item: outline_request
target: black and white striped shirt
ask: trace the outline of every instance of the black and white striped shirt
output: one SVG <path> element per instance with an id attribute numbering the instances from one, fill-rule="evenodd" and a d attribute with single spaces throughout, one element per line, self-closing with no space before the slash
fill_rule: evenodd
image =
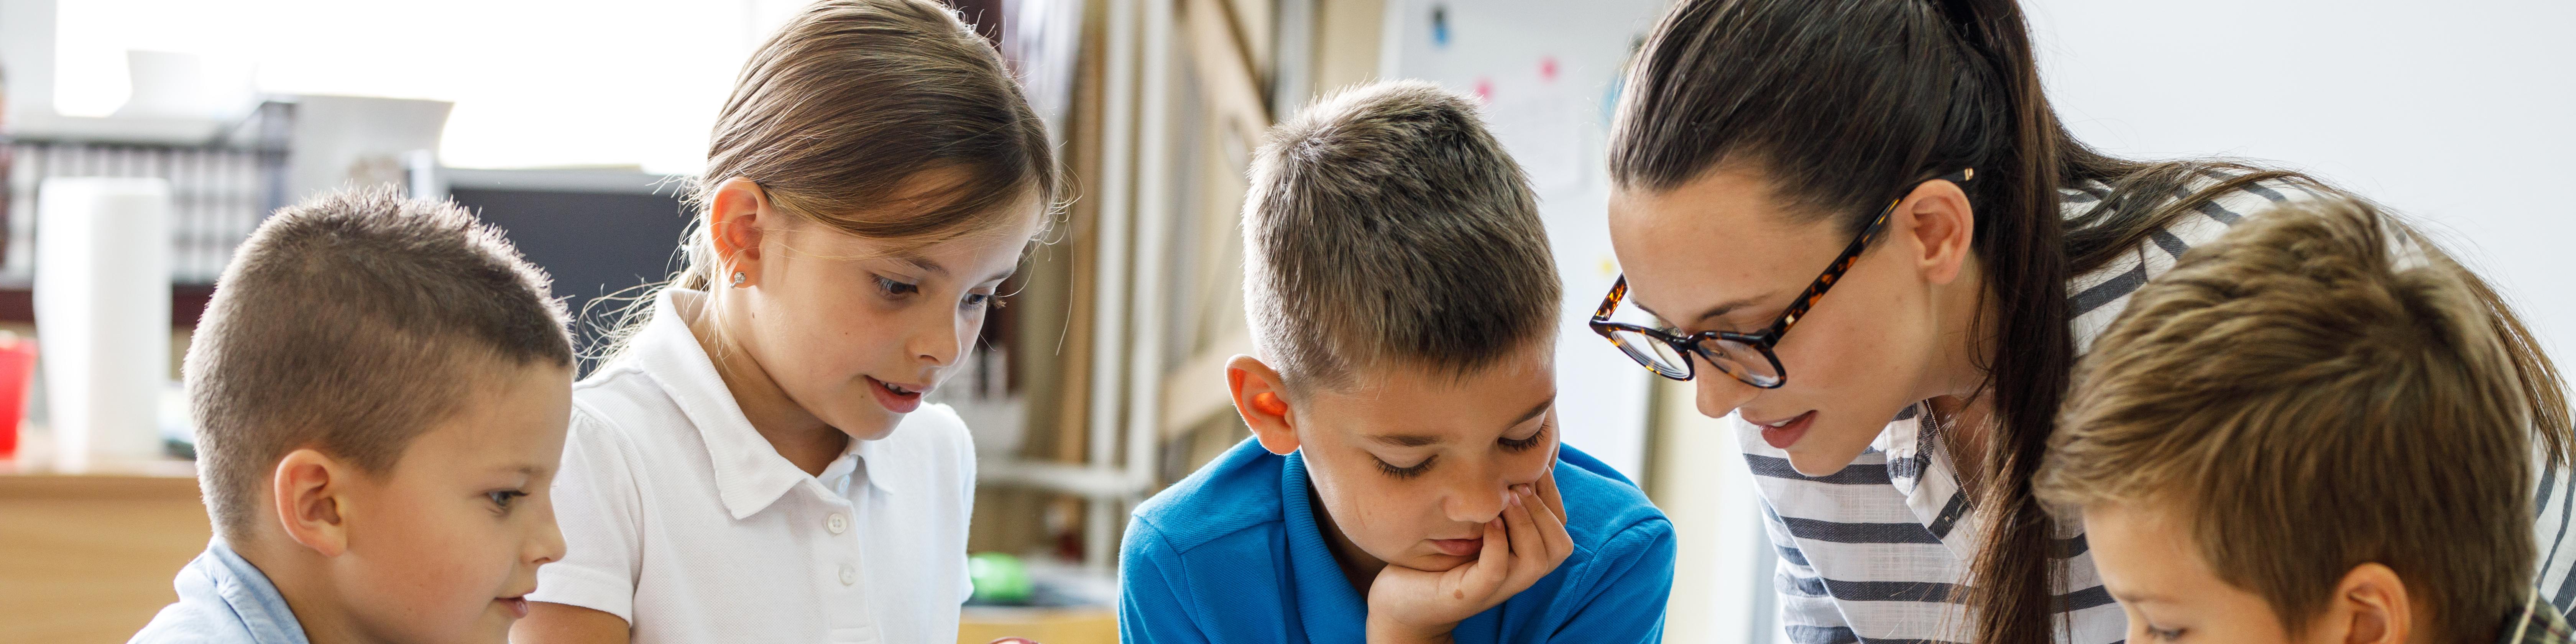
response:
<path id="1" fill-rule="evenodd" d="M 1837 644 L 1859 642 L 1954 642 L 1968 640 L 1969 616 L 1951 599 L 1981 541 L 1984 524 L 1959 491 L 1952 458 L 1934 434 L 1917 404 L 1888 425 L 1869 449 L 1843 470 L 1820 478 L 1801 475 L 1790 466 L 1786 452 L 1764 443 L 1757 428 L 1738 422 L 1737 435 L 1762 498 L 1770 535 L 1780 558 L 1775 580 L 1786 639 L 1799 644 Z M 2308 189 L 2287 183 L 2262 182 L 2226 193 L 2189 216 L 2155 232 L 2135 252 L 2069 283 L 2075 343 L 2085 348 L 2120 314 L 2134 290 L 2171 268 L 2189 246 L 2216 239 L 2234 223 L 2281 202 L 2315 197 Z M 2065 559 L 2058 641 L 2074 644 L 2120 643 L 2127 633 L 2125 615 L 2101 584 L 2078 526 L 2066 526 L 2052 555 Z M 2576 564 L 2576 546 L 2562 547 L 2576 503 L 2566 472 L 2546 472 L 2539 491 L 2540 594 L 2564 611 L 2576 596 L 2569 569 Z M 2071 225 L 2110 192 L 2105 184 L 2091 183 L 2065 189 L 2063 211 Z"/>

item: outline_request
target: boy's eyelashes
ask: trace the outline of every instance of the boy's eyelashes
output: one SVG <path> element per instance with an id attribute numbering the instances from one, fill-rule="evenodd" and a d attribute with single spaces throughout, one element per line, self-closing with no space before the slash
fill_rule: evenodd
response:
<path id="1" fill-rule="evenodd" d="M 1521 439 L 1502 438 L 1497 441 L 1502 447 L 1511 452 L 1522 452 L 1537 446 L 1545 440 L 1553 426 L 1553 421 L 1543 422 L 1529 437 Z"/>
<path id="2" fill-rule="evenodd" d="M 1381 459 L 1373 457 L 1373 459 L 1382 473 L 1400 480 L 1413 478 L 1427 472 L 1438 455 L 1433 455 L 1414 465 L 1403 467 L 1394 466 Z"/>
<path id="3" fill-rule="evenodd" d="M 518 499 L 529 495 L 526 492 L 514 489 L 509 490 L 497 490 L 486 492 L 484 496 L 493 504 L 497 513 L 505 514 L 512 509 L 514 502 Z"/>
<path id="4" fill-rule="evenodd" d="M 1421 475 L 1429 470 L 1437 458 L 1437 454 L 1424 458 L 1421 462 L 1408 466 L 1396 466 L 1372 454 L 1372 459 L 1382 473 L 1397 479 L 1408 479 Z M 1544 423 L 1528 437 L 1520 439 L 1502 438 L 1497 440 L 1498 444 L 1508 452 L 1524 452 L 1545 442 L 1554 425 L 1552 421 Z"/>

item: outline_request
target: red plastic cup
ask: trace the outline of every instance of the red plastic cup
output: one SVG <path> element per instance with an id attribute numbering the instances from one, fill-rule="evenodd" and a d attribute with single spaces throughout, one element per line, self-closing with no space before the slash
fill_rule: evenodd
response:
<path id="1" fill-rule="evenodd" d="M 0 337 L 0 459 L 13 459 L 19 446 L 19 438 L 37 353 L 36 343 L 33 339 L 7 334 Z"/>

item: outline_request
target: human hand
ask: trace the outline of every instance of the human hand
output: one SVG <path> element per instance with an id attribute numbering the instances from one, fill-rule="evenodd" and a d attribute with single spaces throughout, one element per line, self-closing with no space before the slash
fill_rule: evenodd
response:
<path id="1" fill-rule="evenodd" d="M 1456 624 L 1507 600 L 1549 574 L 1571 554 L 1574 545 L 1565 528 L 1563 504 L 1550 472 L 1541 476 L 1535 485 L 1516 485 L 1508 492 L 1503 513 L 1485 525 L 1482 548 L 1477 559 L 1443 572 L 1431 572 L 1389 564 L 1372 580 L 1368 595 L 1367 640 L 1372 644 L 1420 642 L 1448 642 Z"/>

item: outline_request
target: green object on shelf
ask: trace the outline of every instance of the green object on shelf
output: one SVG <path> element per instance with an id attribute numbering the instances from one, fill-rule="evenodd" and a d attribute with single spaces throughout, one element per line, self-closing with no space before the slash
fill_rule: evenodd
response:
<path id="1" fill-rule="evenodd" d="M 1028 601 L 1032 593 L 1032 583 L 1025 567 L 1018 557 L 998 552 L 984 552 L 971 555 L 968 564 L 974 600 L 987 603 L 1015 603 Z"/>

